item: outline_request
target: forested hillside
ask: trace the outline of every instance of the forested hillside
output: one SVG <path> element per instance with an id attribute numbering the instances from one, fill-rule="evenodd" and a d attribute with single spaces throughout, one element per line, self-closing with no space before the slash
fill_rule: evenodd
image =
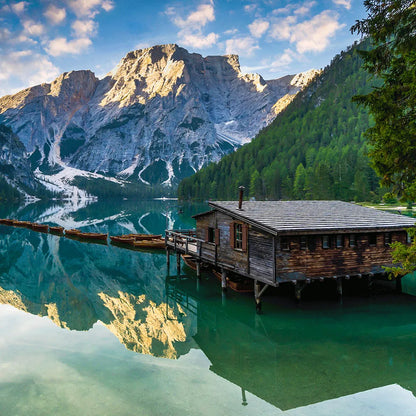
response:
<path id="1" fill-rule="evenodd" d="M 284 112 L 279 115 L 271 125 L 261 131 L 254 140 L 237 151 L 210 165 L 180 183 L 177 196 L 182 199 L 236 199 L 238 186 L 243 185 L 248 189 L 249 196 L 258 199 L 310 199 L 377 200 L 382 192 L 379 187 L 379 181 L 367 158 L 367 147 L 363 134 L 370 122 L 367 111 L 350 100 L 354 95 L 367 93 L 376 81 L 371 79 L 362 67 L 362 61 L 357 50 L 369 48 L 369 43 L 365 42 L 354 46 L 336 56 L 328 67 L 302 92 L 295 99 Z"/>

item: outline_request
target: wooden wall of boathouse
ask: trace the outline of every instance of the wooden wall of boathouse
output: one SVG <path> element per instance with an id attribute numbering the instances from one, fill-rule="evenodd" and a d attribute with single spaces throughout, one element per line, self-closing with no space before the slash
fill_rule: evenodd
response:
<path id="1" fill-rule="evenodd" d="M 288 280 L 304 278 L 311 278 L 341 276 L 374 273 L 380 273 L 384 271 L 383 266 L 391 265 L 392 261 L 390 246 L 385 244 L 384 236 L 386 231 L 382 232 L 355 233 L 356 239 L 356 247 L 349 247 L 349 239 L 350 233 L 342 233 L 342 247 L 338 247 L 334 244 L 335 234 L 329 236 L 333 242 L 330 248 L 322 248 L 322 235 L 315 235 L 307 236 L 308 242 L 306 249 L 301 249 L 300 242 L 300 236 L 287 236 L 290 244 L 290 251 L 277 251 L 276 256 L 277 280 Z M 392 242 L 398 241 L 406 244 L 407 236 L 406 231 L 396 231 L 390 233 Z M 369 245 L 369 234 L 376 234 L 376 245 Z M 315 240 L 310 245 L 310 239 Z"/>
<path id="2" fill-rule="evenodd" d="M 217 245 L 217 262 L 220 264 L 228 265 L 230 270 L 243 275 L 266 282 L 274 283 L 274 255 L 273 236 L 258 230 L 251 226 L 247 226 L 247 247 L 243 250 L 236 249 L 232 247 L 230 223 L 239 223 L 247 225 L 240 221 L 236 221 L 230 216 L 218 211 L 213 211 L 197 218 L 197 238 L 207 241 L 207 231 L 209 227 L 217 230 L 214 236 L 219 237 L 219 241 L 214 241 Z M 204 248 L 209 244 L 205 243 Z"/>

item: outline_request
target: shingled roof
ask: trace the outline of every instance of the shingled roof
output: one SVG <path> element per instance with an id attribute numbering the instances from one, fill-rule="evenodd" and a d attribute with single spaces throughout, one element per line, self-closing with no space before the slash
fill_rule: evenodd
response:
<path id="1" fill-rule="evenodd" d="M 361 206 L 356 204 L 339 201 L 243 201 L 242 210 L 238 210 L 238 201 L 223 201 L 221 202 L 209 202 L 210 206 L 214 209 L 227 213 L 233 217 L 254 225 L 273 234 L 322 232 L 372 230 L 388 230 L 408 228 L 415 225 L 416 219 L 400 215 Z"/>

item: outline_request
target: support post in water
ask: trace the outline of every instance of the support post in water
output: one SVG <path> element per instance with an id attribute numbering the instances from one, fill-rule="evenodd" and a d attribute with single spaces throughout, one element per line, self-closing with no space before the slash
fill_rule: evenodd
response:
<path id="1" fill-rule="evenodd" d="M 262 305 L 261 298 L 262 295 L 266 290 L 269 286 L 268 284 L 264 284 L 263 288 L 262 286 L 261 288 L 261 282 L 256 280 L 254 280 L 254 291 L 256 307 L 256 311 L 257 313 L 261 313 L 262 309 Z"/>
<path id="2" fill-rule="evenodd" d="M 169 276 L 170 272 L 170 250 L 168 249 L 166 249 L 166 259 L 167 273 Z"/>
<path id="3" fill-rule="evenodd" d="M 339 297 L 342 297 L 343 293 L 343 290 L 342 279 L 343 278 L 339 277 L 337 279 L 337 293 Z"/>
<path id="4" fill-rule="evenodd" d="M 227 284 L 226 273 L 225 269 L 222 269 L 221 280 L 222 292 L 226 292 L 227 290 Z"/>
<path id="5" fill-rule="evenodd" d="M 180 275 L 181 261 L 180 253 L 178 251 L 176 255 L 177 269 L 177 275 Z"/>
<path id="6" fill-rule="evenodd" d="M 256 312 L 259 313 L 260 313 L 262 309 L 262 305 L 260 295 L 261 288 L 260 283 L 259 281 L 255 280 L 254 283 L 254 289 L 256 308 Z"/>
<path id="7" fill-rule="evenodd" d="M 197 278 L 200 279 L 201 275 L 201 263 L 202 262 L 198 261 L 196 263 L 196 270 Z"/>
<path id="8" fill-rule="evenodd" d="M 293 281 L 293 282 L 295 286 L 295 297 L 297 302 L 300 302 L 301 300 L 301 295 L 302 291 L 305 287 L 307 283 L 306 281 L 301 282 L 297 281 Z"/>

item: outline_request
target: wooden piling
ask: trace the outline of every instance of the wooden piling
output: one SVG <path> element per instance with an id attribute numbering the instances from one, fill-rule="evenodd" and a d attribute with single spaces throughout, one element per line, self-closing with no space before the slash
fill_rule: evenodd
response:
<path id="1" fill-rule="evenodd" d="M 262 309 L 261 296 L 260 294 L 261 290 L 260 282 L 256 280 L 254 282 L 254 292 L 255 300 L 256 312 L 259 313 L 260 313 Z"/>
<path id="2" fill-rule="evenodd" d="M 169 276 L 170 272 L 170 250 L 168 249 L 166 249 L 166 259 L 167 273 Z"/>
<path id="3" fill-rule="evenodd" d="M 221 280 L 222 291 L 225 292 L 227 291 L 227 284 L 226 273 L 225 269 L 222 269 Z"/>
<path id="4" fill-rule="evenodd" d="M 343 290 L 342 279 L 343 278 L 339 277 L 337 279 L 337 293 L 339 297 L 342 297 L 343 293 Z"/>
<path id="5" fill-rule="evenodd" d="M 178 251 L 176 254 L 177 271 L 177 275 L 180 275 L 181 263 L 181 259 L 180 254 Z"/>

